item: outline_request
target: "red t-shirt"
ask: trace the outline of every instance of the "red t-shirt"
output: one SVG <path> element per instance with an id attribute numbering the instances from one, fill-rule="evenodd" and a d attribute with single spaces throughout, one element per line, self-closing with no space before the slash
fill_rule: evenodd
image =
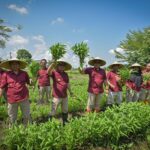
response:
<path id="1" fill-rule="evenodd" d="M 20 70 L 18 74 L 16 74 L 12 71 L 8 71 L 3 74 L 2 77 L 0 88 L 4 89 L 5 87 L 6 89 L 8 103 L 13 103 L 25 100 L 27 100 L 29 96 L 29 92 L 27 87 L 26 84 L 29 84 L 29 77 L 27 73 L 27 72 Z"/>
<path id="2" fill-rule="evenodd" d="M 141 87 L 137 87 L 135 83 L 130 80 L 127 80 L 126 83 L 126 87 L 127 89 L 131 89 L 138 92 L 141 90 Z"/>
<path id="3" fill-rule="evenodd" d="M 115 87 L 113 88 L 109 86 L 109 90 L 113 92 L 117 92 L 122 91 L 122 87 L 121 86 L 118 82 L 119 77 L 120 78 L 118 74 L 115 72 L 111 71 L 107 73 L 107 80 Z"/>
<path id="4" fill-rule="evenodd" d="M 0 83 L 1 85 L 2 75 L 3 75 L 5 71 L 1 69 L 0 72 Z"/>
<path id="5" fill-rule="evenodd" d="M 97 69 L 93 67 L 89 67 L 89 68 L 84 69 L 84 73 L 89 75 L 89 79 L 88 92 L 95 94 L 103 93 L 103 91 L 104 93 L 103 84 L 106 79 L 106 75 L 105 70 L 100 68 L 98 69 Z"/>
<path id="6" fill-rule="evenodd" d="M 47 72 L 47 68 L 43 69 L 41 69 L 39 70 L 37 75 L 38 79 L 38 85 L 43 87 L 46 86 L 50 86 L 50 77 L 48 73 Z"/>
<path id="7" fill-rule="evenodd" d="M 142 87 L 143 88 L 147 90 L 150 90 L 150 81 L 149 81 L 146 83 L 143 82 Z M 146 71 L 146 69 L 143 73 L 143 74 L 146 73 L 150 73 L 150 71 Z"/>
<path id="8" fill-rule="evenodd" d="M 69 80 L 68 74 L 65 72 L 61 72 L 57 70 L 56 70 L 52 71 L 52 72 L 51 76 L 53 80 L 53 85 L 52 96 L 56 98 L 66 98 L 67 96 L 67 92 Z"/>

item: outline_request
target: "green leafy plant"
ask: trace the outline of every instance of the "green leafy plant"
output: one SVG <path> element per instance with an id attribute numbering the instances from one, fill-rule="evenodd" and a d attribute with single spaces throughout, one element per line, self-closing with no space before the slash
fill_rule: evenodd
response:
<path id="1" fill-rule="evenodd" d="M 124 103 L 119 107 L 115 106 L 114 105 L 112 109 L 108 108 L 104 113 L 96 114 L 98 113 L 92 113 L 79 118 L 71 119 L 70 122 L 63 127 L 58 121 L 54 119 L 51 121 L 37 125 L 38 124 L 33 124 L 29 125 L 25 128 L 22 126 L 10 128 L 7 132 L 4 142 L 7 147 L 11 149 L 38 149 L 36 150 L 60 149 L 64 148 L 68 150 L 81 149 L 87 149 L 90 147 L 97 147 L 101 146 L 106 148 L 117 149 L 122 149 L 124 150 L 132 147 L 134 141 L 136 137 L 145 135 L 149 126 L 150 122 L 150 107 L 146 105 L 139 103 Z"/>
<path id="2" fill-rule="evenodd" d="M 124 67 L 125 68 L 119 69 L 119 74 L 122 80 L 125 81 L 129 79 L 130 77 L 130 70 L 129 69 Z"/>
<path id="3" fill-rule="evenodd" d="M 56 61 L 61 58 L 63 57 L 66 52 L 66 45 L 59 43 L 57 43 L 55 44 L 50 47 L 50 51 L 52 55 L 52 58 L 55 62 Z"/>
<path id="4" fill-rule="evenodd" d="M 80 63 L 80 67 L 83 67 L 84 61 L 86 57 L 87 57 L 89 52 L 89 48 L 87 44 L 88 43 L 82 42 L 80 43 L 78 43 L 73 46 L 72 49 L 75 55 L 77 55 L 79 58 Z"/>
<path id="5" fill-rule="evenodd" d="M 38 62 L 34 61 L 32 61 L 28 68 L 29 71 L 28 72 L 30 77 L 31 77 L 33 84 L 34 86 L 35 82 L 37 76 L 37 73 L 40 68 L 40 66 Z"/>
<path id="6" fill-rule="evenodd" d="M 146 82 L 150 81 L 150 73 L 144 73 L 143 76 L 143 81 Z"/>
<path id="7" fill-rule="evenodd" d="M 8 130 L 8 133 L 5 140 L 4 139 L 4 144 L 7 145 L 8 149 L 16 149 L 20 150 L 24 149 L 25 150 L 31 150 L 35 149 L 38 150 L 43 150 L 54 149 L 59 150 L 61 146 L 60 140 L 61 140 L 61 131 L 62 127 L 61 125 L 58 121 L 54 120 L 50 121 L 52 122 L 48 121 L 48 122 L 44 124 L 40 124 L 38 127 L 36 124 L 29 125 L 26 129 L 23 125 L 15 126 L 14 126 Z"/>
<path id="8" fill-rule="evenodd" d="M 34 61 L 33 60 L 29 66 L 29 73 L 31 76 L 32 77 L 36 77 L 37 75 L 37 73 L 40 68 L 40 66 L 38 62 Z"/>

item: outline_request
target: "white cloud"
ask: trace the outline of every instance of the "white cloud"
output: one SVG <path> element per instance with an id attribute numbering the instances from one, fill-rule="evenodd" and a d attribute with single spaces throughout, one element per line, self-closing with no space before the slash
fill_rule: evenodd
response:
<path id="1" fill-rule="evenodd" d="M 38 60 L 44 59 L 51 60 L 52 58 L 52 57 L 48 50 L 41 50 L 37 51 L 38 50 L 34 51 L 34 54 L 32 56 L 33 59 Z"/>
<path id="2" fill-rule="evenodd" d="M 88 43 L 90 41 L 88 40 L 83 40 L 84 43 Z"/>
<path id="3" fill-rule="evenodd" d="M 46 44 L 44 38 L 44 36 L 40 35 L 36 35 L 38 36 L 33 36 L 32 39 L 36 41 L 41 43 Z"/>
<path id="4" fill-rule="evenodd" d="M 51 21 L 51 23 L 52 25 L 57 24 L 63 24 L 64 22 L 64 18 L 60 17 L 57 18 Z"/>
<path id="5" fill-rule="evenodd" d="M 18 35 L 15 35 L 11 36 L 11 37 L 8 42 L 8 45 L 17 46 L 23 46 L 29 43 L 29 40 L 28 39 L 23 37 L 23 36 Z"/>
<path id="6" fill-rule="evenodd" d="M 12 31 L 13 32 L 17 32 L 21 29 L 19 28 L 23 28 L 19 25 L 17 26 L 8 26 Z"/>
<path id="7" fill-rule="evenodd" d="M 120 53 L 123 54 L 124 53 L 124 49 L 123 49 L 119 47 L 115 49 L 111 49 L 110 48 L 109 53 L 114 55 L 115 54 L 114 50 L 115 50 Z"/>
<path id="8" fill-rule="evenodd" d="M 109 52 L 111 54 L 115 54 L 114 51 L 114 49 L 110 49 Z"/>
<path id="9" fill-rule="evenodd" d="M 13 60 L 14 59 L 17 57 L 17 50 L 15 48 L 14 50 L 8 53 L 7 54 L 6 58 L 10 58 L 10 54 Z"/>
<path id="10" fill-rule="evenodd" d="M 35 42 L 34 46 L 37 51 L 42 49 L 45 50 L 47 49 L 47 47 L 44 37 L 45 36 L 39 35 L 35 36 L 32 37 L 32 38 L 36 43 Z"/>
<path id="11" fill-rule="evenodd" d="M 28 14 L 28 10 L 24 7 L 20 7 L 15 4 L 10 4 L 8 7 L 8 8 L 17 12 L 24 15 L 24 14 Z"/>
<path id="12" fill-rule="evenodd" d="M 81 33 L 85 31 L 82 29 L 73 29 L 72 32 L 75 33 Z"/>
<path id="13" fill-rule="evenodd" d="M 38 36 L 33 36 L 32 38 L 35 42 L 35 44 L 33 46 L 35 50 L 33 52 L 33 59 L 39 60 L 44 58 L 48 60 L 52 59 L 51 58 L 51 54 L 49 52 L 48 47 L 45 41 L 44 36 L 40 35 L 36 35 Z"/>

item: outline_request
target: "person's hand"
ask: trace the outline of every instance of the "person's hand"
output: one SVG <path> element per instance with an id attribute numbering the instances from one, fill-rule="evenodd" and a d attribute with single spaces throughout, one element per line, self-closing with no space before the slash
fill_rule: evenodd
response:
<path id="1" fill-rule="evenodd" d="M 35 87 L 36 86 L 32 86 L 32 89 L 34 93 Z"/>
<path id="2" fill-rule="evenodd" d="M 116 87 L 114 85 L 110 84 L 110 87 L 114 89 Z"/>
<path id="3" fill-rule="evenodd" d="M 82 68 L 80 67 L 77 68 L 79 69 L 77 70 L 82 71 Z"/>
<path id="4" fill-rule="evenodd" d="M 34 84 L 34 83 L 33 79 L 30 79 L 30 85 L 33 86 Z"/>
<path id="5" fill-rule="evenodd" d="M 116 76 L 116 81 L 119 82 L 121 81 L 121 78 L 118 76 Z"/>
<path id="6" fill-rule="evenodd" d="M 105 89 L 105 94 L 108 95 L 109 91 L 108 89 Z"/>
<path id="7" fill-rule="evenodd" d="M 1 98 L 3 94 L 2 89 L 0 89 L 0 98 Z"/>

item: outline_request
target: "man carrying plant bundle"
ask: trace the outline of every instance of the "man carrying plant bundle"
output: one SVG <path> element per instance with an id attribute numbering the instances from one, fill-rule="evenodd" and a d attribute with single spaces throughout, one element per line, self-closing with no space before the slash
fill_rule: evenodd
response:
<path id="1" fill-rule="evenodd" d="M 116 102 L 118 105 L 121 104 L 122 100 L 122 81 L 120 76 L 118 72 L 121 67 L 122 69 L 123 65 L 118 62 L 115 62 L 109 66 L 110 70 L 107 74 L 107 81 L 109 88 L 109 92 L 107 102 L 108 106 L 112 106 L 114 103 L 115 97 L 116 99 L 117 97 Z"/>
<path id="2" fill-rule="evenodd" d="M 15 59 L 11 60 L 9 60 L 1 63 L 0 66 L 1 67 L 8 69 L 10 70 L 8 71 L 3 74 L 0 86 L 0 98 L 2 95 L 2 90 L 6 88 L 7 97 L 8 105 L 8 114 L 10 119 L 10 123 L 13 124 L 15 123 L 17 119 L 18 107 L 20 106 L 22 113 L 23 117 L 23 121 L 24 125 L 26 125 L 31 121 L 30 114 L 30 109 L 29 96 L 29 92 L 27 86 L 27 84 L 31 84 L 29 82 L 29 77 L 26 71 L 20 70 L 25 68 L 27 64 L 25 62 Z"/>
<path id="3" fill-rule="evenodd" d="M 61 104 L 62 114 L 63 125 L 65 125 L 65 123 L 69 121 L 67 120 L 68 116 L 68 98 L 67 91 L 68 89 L 71 95 L 72 95 L 71 89 L 70 87 L 68 74 L 64 71 L 70 70 L 72 68 L 70 64 L 64 61 L 60 60 L 56 61 L 58 62 L 53 62 L 49 67 L 47 71 L 48 71 L 49 75 L 52 77 L 53 81 L 52 96 L 53 96 L 52 105 L 52 109 L 50 114 L 50 118 L 54 116 L 59 105 Z M 52 69 L 54 68 L 55 70 Z"/>
<path id="4" fill-rule="evenodd" d="M 47 74 L 47 69 L 46 65 L 47 63 L 46 59 L 42 59 L 40 62 L 41 69 L 38 71 L 37 76 L 38 83 L 39 93 L 39 102 L 37 103 L 42 104 L 44 103 L 44 96 L 46 93 L 46 103 L 49 103 L 50 93 L 50 77 L 48 73 Z"/>
<path id="5" fill-rule="evenodd" d="M 106 80 L 106 75 L 105 70 L 100 68 L 100 66 L 104 66 L 106 63 L 105 61 L 99 58 L 95 58 L 91 60 L 87 63 L 92 66 L 94 67 L 89 67 L 84 69 L 80 68 L 79 69 L 80 73 L 87 74 L 89 75 L 89 79 L 88 92 L 89 93 L 88 96 L 87 109 L 86 107 L 87 112 L 92 112 L 92 111 L 94 108 L 95 112 L 99 112 L 100 110 L 100 102 L 102 95 L 104 91 L 103 86 L 103 84 Z"/>
<path id="6" fill-rule="evenodd" d="M 139 99 L 144 101 L 145 104 L 150 103 L 150 64 L 149 62 L 146 66 L 146 69 L 144 70 L 142 76 L 143 74 L 143 82 L 141 91 L 140 96 L 140 98 Z"/>
<path id="7" fill-rule="evenodd" d="M 130 78 L 131 79 L 127 80 L 126 85 L 126 96 L 127 102 L 134 102 L 139 100 L 139 97 L 141 89 L 142 81 L 143 83 L 142 76 L 142 72 L 141 70 L 142 66 L 140 64 L 136 63 L 134 64 L 130 67 L 131 69 L 131 73 Z"/>

